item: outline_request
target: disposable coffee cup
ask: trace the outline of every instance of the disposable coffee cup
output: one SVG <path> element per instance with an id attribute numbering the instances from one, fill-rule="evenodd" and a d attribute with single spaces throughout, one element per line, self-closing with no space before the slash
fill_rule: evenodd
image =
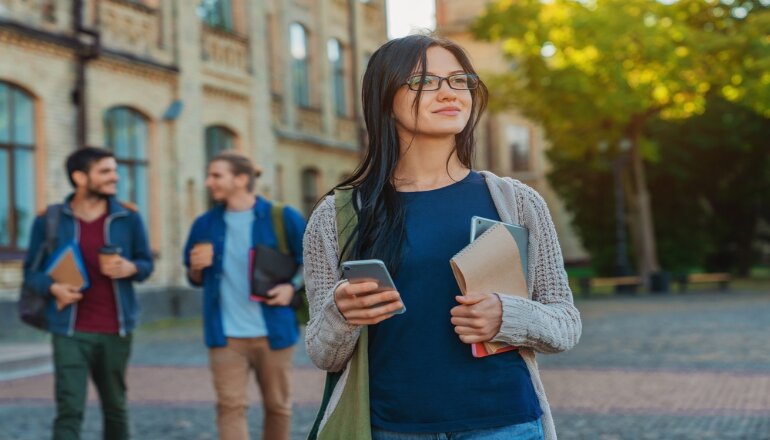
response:
<path id="1" fill-rule="evenodd" d="M 107 245 L 99 249 L 99 259 L 100 269 L 104 274 L 105 270 L 105 267 L 108 266 L 116 260 L 121 258 L 120 256 L 122 249 L 118 246 L 111 245 Z"/>

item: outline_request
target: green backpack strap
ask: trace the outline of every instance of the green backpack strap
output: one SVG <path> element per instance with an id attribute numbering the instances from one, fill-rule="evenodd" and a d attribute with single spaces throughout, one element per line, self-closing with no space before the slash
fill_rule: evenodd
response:
<path id="1" fill-rule="evenodd" d="M 284 216 L 285 205 L 279 202 L 272 202 L 271 211 L 271 217 L 274 231 L 277 241 L 277 249 L 280 253 L 291 255 L 292 253 L 288 244 L 288 239 L 283 214 Z M 307 325 L 309 318 L 309 306 L 304 287 L 295 292 L 291 305 L 294 309 L 298 323 L 302 325 Z"/>
<path id="2" fill-rule="evenodd" d="M 371 440 L 368 356 L 368 327 L 364 326 L 361 330 L 357 345 L 348 366 L 349 370 L 345 386 L 338 402 L 323 428 L 319 430 L 320 424 L 331 400 L 331 396 L 341 377 L 343 372 L 327 373 L 324 392 L 320 409 L 308 438 L 310 440 L 329 440 L 348 439 Z M 352 201 L 353 189 L 335 190 L 335 200 L 338 242 L 341 254 L 345 245 L 354 232 L 357 221 L 357 216 Z M 348 255 L 347 249 L 343 254 Z"/>
<path id="3" fill-rule="evenodd" d="M 285 224 L 283 218 L 283 213 L 285 206 L 284 204 L 277 202 L 272 202 L 271 213 L 272 222 L 278 245 L 278 251 L 284 254 L 290 254 L 287 238 Z"/>
<path id="4" fill-rule="evenodd" d="M 335 201 L 337 234 L 339 250 L 342 260 L 346 260 L 349 254 L 349 249 L 344 248 L 354 233 L 357 223 L 357 215 L 353 203 L 353 189 L 345 189 L 343 190 L 335 190 Z"/>

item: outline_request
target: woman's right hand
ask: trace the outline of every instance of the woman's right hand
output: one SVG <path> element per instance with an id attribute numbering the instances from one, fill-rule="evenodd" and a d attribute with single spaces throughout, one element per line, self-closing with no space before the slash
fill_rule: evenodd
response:
<path id="1" fill-rule="evenodd" d="M 346 281 L 338 286 L 334 293 L 335 304 L 348 323 L 358 325 L 370 325 L 378 323 L 393 316 L 394 313 L 403 307 L 399 292 L 391 290 L 375 293 L 379 285 L 375 282 L 351 283 Z"/>

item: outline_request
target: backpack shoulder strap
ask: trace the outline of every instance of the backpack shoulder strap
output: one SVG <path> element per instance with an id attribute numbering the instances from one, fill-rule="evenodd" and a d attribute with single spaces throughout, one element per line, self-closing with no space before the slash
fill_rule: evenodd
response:
<path id="1" fill-rule="evenodd" d="M 350 251 L 348 244 L 356 229 L 358 219 L 356 210 L 353 203 L 354 191 L 352 188 L 346 188 L 344 189 L 335 189 L 334 193 L 336 214 L 337 237 L 340 255 L 343 261 Z"/>
<path id="2" fill-rule="evenodd" d="M 359 336 L 359 341 L 349 364 L 351 370 L 348 374 L 348 382 L 345 389 L 341 393 L 337 404 L 345 407 L 340 412 L 347 411 L 345 423 L 336 420 L 337 428 L 331 427 L 327 423 L 325 431 L 321 432 L 321 423 L 324 419 L 333 394 L 342 376 L 344 371 L 334 372 L 327 372 L 323 396 L 320 408 L 308 438 L 310 440 L 319 440 L 329 438 L 369 438 L 370 434 L 350 431 L 363 426 L 365 430 L 370 430 L 368 384 L 368 350 L 367 329 L 364 325 Z M 341 256 L 346 257 L 349 253 L 349 249 L 345 249 L 345 245 L 353 234 L 357 224 L 357 213 L 353 203 L 354 193 L 353 188 L 338 189 L 334 189 L 334 198 L 336 213 L 337 239 Z M 329 420 L 336 419 L 340 417 L 336 411 L 329 415 Z M 339 431 L 339 426 L 343 427 L 344 433 Z M 354 405 L 350 406 L 351 398 Z"/>
<path id="3" fill-rule="evenodd" d="M 278 251 L 284 254 L 288 254 L 290 253 L 283 216 L 285 205 L 278 202 L 272 202 L 271 209 L 271 215 L 273 227 L 277 239 L 278 247 Z"/>
<path id="4" fill-rule="evenodd" d="M 48 205 L 43 215 L 45 224 L 44 233 L 45 235 L 43 244 L 38 250 L 35 256 L 31 267 L 35 270 L 39 270 L 43 263 L 44 259 L 51 255 L 55 252 L 56 248 L 57 231 L 59 220 L 63 206 L 62 204 Z"/>
<path id="5" fill-rule="evenodd" d="M 45 242 L 46 252 L 50 254 L 55 250 L 56 246 L 57 231 L 63 206 L 63 204 L 52 204 L 47 207 L 45 217 Z"/>

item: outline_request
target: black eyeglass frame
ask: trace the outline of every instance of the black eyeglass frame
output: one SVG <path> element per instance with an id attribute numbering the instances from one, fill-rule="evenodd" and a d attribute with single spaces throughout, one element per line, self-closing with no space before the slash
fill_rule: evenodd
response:
<path id="1" fill-rule="evenodd" d="M 415 89 L 408 81 L 413 78 L 438 78 L 438 86 L 435 88 L 425 88 L 423 85 L 422 91 L 435 91 L 441 88 L 443 81 L 446 81 L 450 88 L 454 90 L 473 90 L 478 88 L 479 80 L 478 75 L 470 73 L 459 73 L 443 77 L 437 75 L 425 75 L 417 74 L 409 76 L 404 83 L 411 91 L 420 91 L 420 85 L 417 84 Z M 459 76 L 475 79 L 475 83 L 474 87 L 460 88 L 453 87 L 450 79 Z"/>

